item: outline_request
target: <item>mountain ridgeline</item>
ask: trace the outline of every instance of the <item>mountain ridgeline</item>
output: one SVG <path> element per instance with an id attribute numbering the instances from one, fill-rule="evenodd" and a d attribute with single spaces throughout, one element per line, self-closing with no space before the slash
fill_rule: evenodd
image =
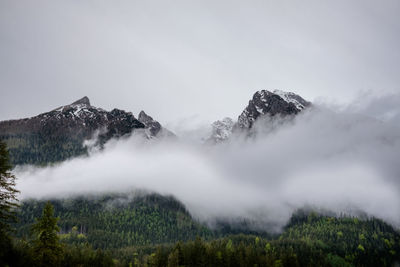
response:
<path id="1" fill-rule="evenodd" d="M 60 162 L 73 157 L 87 154 L 88 149 L 84 144 L 85 140 L 96 139 L 99 146 L 103 146 L 108 140 L 136 133 L 142 133 L 147 139 L 158 138 L 177 138 L 172 132 L 165 128 L 157 121 L 143 111 L 139 113 L 137 119 L 132 113 L 117 109 L 109 111 L 92 106 L 87 96 L 68 105 L 62 106 L 51 111 L 29 118 L 4 121 L 0 122 L 0 139 L 7 143 L 9 150 L 11 162 L 14 166 L 26 164 L 43 165 L 55 162 Z M 250 131 L 258 119 L 268 116 L 272 117 L 276 116 L 287 117 L 295 115 L 312 104 L 298 95 L 293 93 L 276 90 L 272 91 L 262 90 L 255 93 L 247 106 L 239 116 L 236 122 L 229 118 L 214 122 L 212 133 L 207 141 L 214 144 L 228 139 L 234 132 Z"/>
<path id="2" fill-rule="evenodd" d="M 96 137 L 99 146 L 103 145 L 112 138 L 117 138 L 137 132 L 141 132 L 148 138 L 155 138 L 163 136 L 174 136 L 174 134 L 164 128 L 156 121 L 142 110 L 138 119 L 130 112 L 117 109 L 106 111 L 91 105 L 88 97 L 84 97 L 68 105 L 62 106 L 51 111 L 29 118 L 4 121 L 0 122 L 0 139 L 6 142 L 9 148 L 10 158 L 13 165 L 31 164 L 40 165 L 45 165 L 49 163 L 58 162 L 74 157 L 87 154 L 87 147 L 83 145 L 85 141 Z"/>

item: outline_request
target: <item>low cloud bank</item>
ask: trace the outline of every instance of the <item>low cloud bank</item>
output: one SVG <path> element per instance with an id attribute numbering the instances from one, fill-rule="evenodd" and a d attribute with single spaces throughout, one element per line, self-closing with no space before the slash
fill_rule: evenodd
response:
<path id="1" fill-rule="evenodd" d="M 391 120 L 398 117 L 397 105 L 392 104 L 394 98 L 389 98 L 391 104 L 387 106 L 381 97 L 375 103 L 380 105 L 377 119 L 363 109 L 359 102 L 356 110 L 359 114 L 351 113 L 350 107 L 337 113 L 317 105 L 288 122 L 280 122 L 280 126 L 275 128 L 277 121 L 260 120 L 257 126 L 255 137 L 246 139 L 240 136 L 233 137 L 229 142 L 214 146 L 204 146 L 197 143 L 161 140 L 148 142 L 135 135 L 123 140 L 109 142 L 103 151 L 94 152 L 87 158 L 76 158 L 55 166 L 46 168 L 24 167 L 15 170 L 22 199 L 29 198 L 45 198 L 107 192 L 120 192 L 142 189 L 164 194 L 171 194 L 184 203 L 191 213 L 199 219 L 210 222 L 218 218 L 248 218 L 260 224 L 279 227 L 285 224 L 295 210 L 306 206 L 340 213 L 355 214 L 362 212 L 385 220 L 400 227 L 400 128 Z M 392 114 L 386 122 L 379 114 Z M 369 99 L 365 107 L 374 105 L 374 100 Z"/>

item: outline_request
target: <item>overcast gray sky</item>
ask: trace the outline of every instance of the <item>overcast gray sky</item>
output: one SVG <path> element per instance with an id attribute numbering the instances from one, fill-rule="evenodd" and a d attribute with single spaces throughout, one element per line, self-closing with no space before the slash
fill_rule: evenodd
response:
<path id="1" fill-rule="evenodd" d="M 225 116 L 237 117 L 255 91 L 261 89 L 279 89 L 293 91 L 310 100 L 321 97 L 330 101 L 347 102 L 364 90 L 400 92 L 400 73 L 400 1 L 394 0 L 368 1 L 364 0 L 354 1 L 343 0 L 327 1 L 316 0 L 300 1 L 125 1 L 39 1 L 1 0 L 0 5 L 0 120 L 32 116 L 73 101 L 85 95 L 90 98 L 93 105 L 107 109 L 116 107 L 137 113 L 142 109 L 163 123 L 193 116 L 206 120 L 215 120 Z"/>

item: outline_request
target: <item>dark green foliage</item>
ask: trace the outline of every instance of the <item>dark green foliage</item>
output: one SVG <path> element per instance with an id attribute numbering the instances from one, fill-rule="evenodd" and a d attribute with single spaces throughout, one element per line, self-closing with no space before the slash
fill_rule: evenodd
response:
<path id="1" fill-rule="evenodd" d="M 57 241 L 59 236 L 55 233 L 59 229 L 56 223 L 58 219 L 52 216 L 51 206 L 47 205 L 43 211 L 43 216 L 39 218 L 34 230 L 36 238 L 32 241 L 28 242 L 22 239 L 15 239 L 8 252 L 8 264 L 13 267 L 24 266 L 85 266 L 89 267 L 96 266 L 114 266 L 114 262 L 109 252 L 105 252 L 100 249 L 94 251 L 89 244 L 73 245 L 62 244 Z"/>
<path id="2" fill-rule="evenodd" d="M 41 266 L 57 266 L 60 264 L 63 252 L 61 244 L 59 241 L 58 233 L 60 229 L 57 224 L 58 218 L 54 217 L 54 209 L 50 202 L 47 202 L 43 210 L 42 215 L 32 227 L 32 231 L 34 236 L 33 245 L 33 249 L 34 257 L 36 265 Z"/>
<path id="3" fill-rule="evenodd" d="M 322 248 L 326 248 L 343 258 L 357 265 L 386 266 L 391 264 L 396 260 L 400 260 L 400 234 L 393 227 L 378 219 L 362 219 L 345 217 L 341 218 L 323 216 L 312 212 L 308 213 L 301 212 L 300 214 L 293 216 L 290 224 L 280 238 L 292 240 L 303 240 L 306 242 L 318 242 Z"/>
<path id="4" fill-rule="evenodd" d="M 89 198 L 79 197 L 73 199 L 57 200 L 51 201 L 55 208 L 55 213 L 60 219 L 61 232 L 69 235 L 62 235 L 63 241 L 70 244 L 89 243 L 96 248 L 117 248 L 175 242 L 181 240 L 193 240 L 197 235 L 206 238 L 210 238 L 214 235 L 207 227 L 195 221 L 181 204 L 171 197 L 164 197 L 157 195 L 148 195 L 132 198 L 128 195 L 119 195 L 109 195 Z M 27 237 L 29 233 L 29 226 L 40 213 L 44 205 L 44 201 L 31 200 L 23 202 L 19 211 L 20 222 L 16 225 L 18 237 Z M 73 234 L 72 227 L 82 235 Z"/>
<path id="5" fill-rule="evenodd" d="M 318 246 L 314 246 L 301 241 L 272 240 L 272 241 L 249 235 L 238 235 L 216 240 L 209 242 L 205 242 L 198 238 L 194 241 L 183 243 L 178 243 L 174 246 L 168 247 L 158 248 L 155 253 L 149 255 L 143 258 L 143 264 L 147 263 L 150 266 L 328 266 L 326 256 Z"/>
<path id="6" fill-rule="evenodd" d="M 391 266 L 400 261 L 400 234 L 389 225 L 377 219 L 360 220 L 355 218 L 338 218 L 319 215 L 313 213 L 299 217 L 293 216 L 291 225 L 276 240 L 269 240 L 252 235 L 238 235 L 212 241 L 205 242 L 200 239 L 185 243 L 179 242 L 172 246 L 157 248 L 154 253 L 149 254 L 141 259 L 141 263 L 151 266 L 288 266 Z"/>
<path id="7" fill-rule="evenodd" d="M 60 239 L 66 245 L 61 262 L 66 266 L 75 266 L 79 262 L 85 266 L 95 263 L 99 266 L 105 262 L 111 267 L 111 258 L 117 259 L 114 263 L 118 266 L 189 266 L 390 266 L 400 261 L 400 235 L 397 230 L 380 220 L 372 218 L 361 219 L 345 217 L 324 216 L 311 212 L 299 212 L 292 216 L 283 233 L 272 238 L 264 233 L 259 234 L 249 229 L 245 230 L 246 222 L 239 223 L 241 230 L 220 224 L 218 230 L 213 230 L 193 220 L 190 215 L 180 203 L 171 197 L 165 197 L 158 195 L 140 195 L 117 194 L 92 197 L 81 197 L 62 200 L 53 200 L 56 215 L 60 217 L 61 234 Z M 35 217 L 40 216 L 40 212 L 45 205 L 44 201 L 31 200 L 23 203 L 20 209 L 20 222 L 17 229 L 20 237 L 27 237 L 29 226 Z M 236 233 L 240 231 L 256 233 L 229 235 L 229 231 Z M 94 251 L 91 247 L 104 250 Z"/>
<path id="8" fill-rule="evenodd" d="M 100 249 L 94 250 L 89 246 L 67 246 L 64 250 L 63 258 L 60 265 L 63 266 L 86 266 L 90 267 L 92 266 L 101 267 L 105 267 L 114 266 L 114 263 L 109 253 L 105 252 Z"/>
<path id="9" fill-rule="evenodd" d="M 73 137 L 61 135 L 53 136 L 47 133 L 23 133 L 21 134 L 14 134 L 0 135 L 0 139 L 4 140 L 9 146 L 10 160 L 13 165 L 33 164 L 36 165 L 45 165 L 49 163 L 60 162 L 70 158 L 83 155 L 87 155 L 87 148 L 83 146 L 84 136 L 78 135 L 74 135 Z"/>
<path id="10" fill-rule="evenodd" d="M 298 213 L 293 216 L 290 223 L 283 233 L 275 239 L 268 239 L 253 235 L 236 235 L 210 241 L 204 241 L 198 238 L 194 241 L 190 241 L 186 243 L 178 242 L 174 245 L 163 245 L 152 249 L 148 248 L 126 249 L 113 252 L 116 257 L 120 258 L 122 262 L 131 263 L 135 261 L 144 266 L 285 266 L 391 266 L 395 263 L 400 261 L 400 234 L 389 225 L 377 219 L 369 219 L 361 220 L 356 218 L 324 216 L 313 213 Z M 132 257 L 136 252 L 139 257 Z M 333 234 L 340 237 L 336 239 Z"/>

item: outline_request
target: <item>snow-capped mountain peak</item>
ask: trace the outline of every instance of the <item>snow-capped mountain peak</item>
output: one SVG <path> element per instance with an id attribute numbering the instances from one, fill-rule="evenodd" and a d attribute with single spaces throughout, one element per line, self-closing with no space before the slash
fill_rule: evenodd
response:
<path id="1" fill-rule="evenodd" d="M 267 90 L 260 90 L 255 93 L 250 101 L 248 105 L 239 117 L 237 124 L 239 128 L 251 128 L 258 117 L 264 115 L 274 116 L 278 114 L 282 116 L 292 115 L 296 114 L 302 110 L 311 104 L 299 96 L 293 93 L 276 90 L 272 92 Z"/>
<path id="2" fill-rule="evenodd" d="M 279 90 L 270 91 L 266 90 L 260 90 L 255 93 L 247 106 L 240 115 L 236 123 L 232 119 L 228 118 L 214 122 L 212 125 L 212 131 L 211 136 L 207 139 L 209 142 L 216 143 L 227 140 L 236 130 L 246 130 L 250 129 L 258 118 L 264 116 L 273 116 L 278 115 L 283 116 L 294 115 L 300 112 L 312 104 L 298 95 L 291 92 L 286 92 Z"/>
<path id="3" fill-rule="evenodd" d="M 86 96 L 76 101 L 71 104 L 59 107 L 49 112 L 39 115 L 42 119 L 42 123 L 45 123 L 47 118 L 54 118 L 54 117 L 59 119 L 64 118 L 71 118 L 75 120 L 84 120 L 97 117 L 100 113 L 104 118 L 105 120 L 109 120 L 106 115 L 107 112 L 103 109 L 91 106 L 89 98 Z"/>

